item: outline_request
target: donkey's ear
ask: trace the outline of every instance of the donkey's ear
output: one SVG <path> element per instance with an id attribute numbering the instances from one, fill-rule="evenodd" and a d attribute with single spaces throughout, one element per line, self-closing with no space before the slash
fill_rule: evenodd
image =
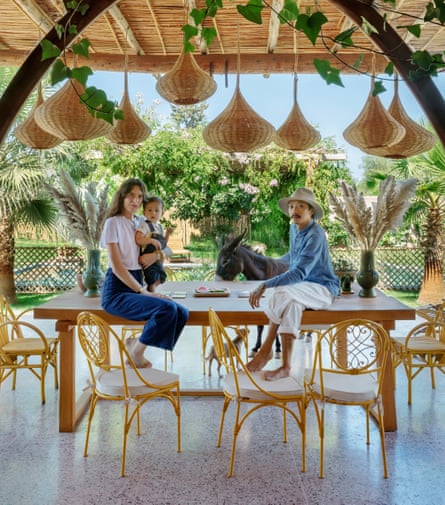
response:
<path id="1" fill-rule="evenodd" d="M 231 241 L 226 243 L 225 246 L 227 248 L 231 250 L 235 250 L 240 244 L 244 237 L 247 231 L 246 229 L 244 232 L 236 237 L 231 239 Z M 231 235 L 232 235 L 233 238 L 233 232 Z"/>

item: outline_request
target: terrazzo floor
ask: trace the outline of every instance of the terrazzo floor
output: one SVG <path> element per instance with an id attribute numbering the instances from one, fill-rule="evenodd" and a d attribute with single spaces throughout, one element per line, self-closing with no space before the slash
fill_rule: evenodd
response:
<path id="1" fill-rule="evenodd" d="M 445 505 L 445 375 L 437 376 L 436 390 L 431 389 L 428 373 L 423 373 L 413 383 L 413 406 L 408 407 L 404 371 L 398 368 L 396 396 L 399 431 L 385 434 L 389 479 L 383 479 L 379 439 L 375 423 L 371 424 L 371 446 L 365 445 L 365 413 L 359 408 L 328 406 L 325 443 L 325 479 L 318 478 L 319 441 L 313 409 L 309 407 L 307 415 L 307 472 L 301 473 L 301 439 L 298 429 L 289 421 L 289 442 L 282 443 L 282 417 L 274 409 L 262 409 L 250 417 L 240 433 L 233 477 L 228 479 L 234 408 L 229 408 L 221 449 L 215 447 L 222 405 L 222 397 L 183 396 L 182 401 L 182 453 L 176 453 L 175 417 L 169 404 L 162 400 L 150 402 L 142 408 L 142 434 L 139 438 L 133 429 L 129 437 L 126 478 L 120 477 L 122 407 L 116 404 L 99 403 L 93 425 L 88 458 L 83 457 L 86 416 L 82 419 L 75 433 L 59 433 L 57 425 L 58 392 L 53 389 L 52 369 L 48 372 L 46 405 L 41 406 L 38 381 L 24 371 L 20 374 L 16 391 L 12 391 L 8 382 L 0 390 L 0 505 L 187 505 L 192 504 L 215 505 Z M 203 376 L 200 348 L 201 328 L 186 328 L 174 352 L 174 361 L 168 367 L 181 375 L 181 388 L 218 389 L 219 380 L 214 366 L 212 377 Z M 311 358 L 312 344 L 302 340 L 295 343 L 296 367 L 304 365 Z M 79 350 L 77 369 L 79 391 L 85 383 L 86 373 L 85 364 Z M 152 352 L 149 356 L 157 367 L 163 368 L 163 353 Z M 402 334 L 413 322 L 400 324 L 395 331 Z M 250 335 L 253 343 L 256 330 L 252 327 Z"/>

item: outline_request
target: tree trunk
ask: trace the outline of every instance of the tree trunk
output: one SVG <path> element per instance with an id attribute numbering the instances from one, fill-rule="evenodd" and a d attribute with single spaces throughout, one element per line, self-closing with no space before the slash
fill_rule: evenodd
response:
<path id="1" fill-rule="evenodd" d="M 5 218 L 1 218 L 0 221 L 0 294 L 5 296 L 9 303 L 15 303 L 17 300 L 14 279 L 14 247 L 15 245 L 13 233 L 13 227 L 9 219 Z"/>
<path id="2" fill-rule="evenodd" d="M 441 303 L 445 298 L 444 267 L 443 263 L 444 249 L 444 241 L 442 223 L 442 214 L 438 206 L 434 206 L 429 210 L 429 214 L 427 221 L 425 239 L 423 245 L 425 251 L 424 274 L 422 284 L 417 302 L 421 305 Z"/>

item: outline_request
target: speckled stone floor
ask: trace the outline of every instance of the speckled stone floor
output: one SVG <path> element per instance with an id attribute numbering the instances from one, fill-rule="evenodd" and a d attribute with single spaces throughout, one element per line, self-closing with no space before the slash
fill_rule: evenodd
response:
<path id="1" fill-rule="evenodd" d="M 412 406 L 408 407 L 404 371 L 400 368 L 397 372 L 397 392 L 398 432 L 386 433 L 386 443 L 389 479 L 383 479 L 378 431 L 373 423 L 371 429 L 371 446 L 365 444 L 365 418 L 362 409 L 328 406 L 325 446 L 325 479 L 318 479 L 319 442 L 314 413 L 309 407 L 307 423 L 307 472 L 300 472 L 301 440 L 297 428 L 289 422 L 289 442 L 282 443 L 280 415 L 272 409 L 263 409 L 250 417 L 240 433 L 233 477 L 227 478 L 230 457 L 233 406 L 229 409 L 221 448 L 215 448 L 222 403 L 222 397 L 182 397 L 182 453 L 176 453 L 175 417 L 167 401 L 153 401 L 142 408 L 142 436 L 130 432 L 127 463 L 127 477 L 120 478 L 122 406 L 103 402 L 99 404 L 93 425 L 88 459 L 83 457 L 86 417 L 82 419 L 75 433 L 59 433 L 57 426 L 58 392 L 53 389 L 52 371 L 48 371 L 47 404 L 41 405 L 37 379 L 21 371 L 16 391 L 12 391 L 8 382 L 2 385 L 0 392 L 0 505 L 143 505 L 187 505 L 192 504 L 215 505 L 438 505 L 445 504 L 445 376 L 438 374 L 436 391 L 431 389 L 428 373 L 423 373 L 414 381 Z M 219 381 L 214 367 L 212 377 L 203 376 L 200 352 L 200 328 L 187 328 L 175 351 L 171 369 L 180 374 L 183 388 L 216 388 Z M 311 356 L 311 344 L 298 340 L 295 351 L 296 360 L 304 365 Z M 78 352 L 78 389 L 85 383 L 85 366 Z M 163 366 L 163 353 L 151 352 L 150 357 L 158 368 Z M 411 323 L 399 325 L 396 330 L 402 334 Z M 255 331 L 252 327 L 251 337 L 253 342 Z"/>

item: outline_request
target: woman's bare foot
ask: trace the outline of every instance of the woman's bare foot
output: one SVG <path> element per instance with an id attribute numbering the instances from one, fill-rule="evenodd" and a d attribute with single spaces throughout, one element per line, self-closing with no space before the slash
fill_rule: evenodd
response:
<path id="1" fill-rule="evenodd" d="M 290 376 L 290 368 L 289 368 L 282 366 L 277 369 L 272 371 L 266 371 L 264 374 L 264 379 L 268 381 L 273 381 L 288 377 Z"/>
<path id="2" fill-rule="evenodd" d="M 261 371 L 268 362 L 272 359 L 273 355 L 272 351 L 268 352 L 263 351 L 260 349 L 252 359 L 246 365 L 247 369 L 251 372 L 256 372 Z"/>
<path id="3" fill-rule="evenodd" d="M 138 339 L 130 337 L 126 339 L 125 344 L 128 353 L 132 359 L 137 368 L 151 368 L 153 364 L 144 357 L 143 352 L 146 346 L 142 346 L 139 342 Z M 139 353 L 138 351 L 139 343 L 141 346 Z"/>

